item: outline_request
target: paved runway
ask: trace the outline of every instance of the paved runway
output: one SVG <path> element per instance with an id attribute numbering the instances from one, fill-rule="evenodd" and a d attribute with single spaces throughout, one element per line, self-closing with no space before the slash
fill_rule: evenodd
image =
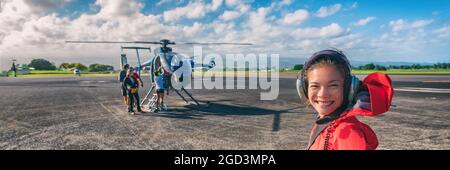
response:
<path id="1" fill-rule="evenodd" d="M 280 90 L 278 98 L 272 101 L 263 101 L 259 100 L 261 90 L 238 89 L 189 90 L 200 102 L 210 101 L 209 107 L 196 108 L 185 103 L 173 93 L 169 97 L 169 111 L 157 113 L 146 113 L 133 116 L 127 114 L 126 107 L 121 101 L 119 87 L 115 77 L 63 77 L 41 78 L 0 78 L 0 149 L 304 149 L 307 144 L 307 138 L 315 116 L 312 110 L 304 108 L 299 102 L 295 89 L 295 75 L 280 75 Z M 448 92 L 450 88 L 450 76 L 426 76 L 422 75 L 406 76 L 392 75 L 392 79 L 396 90 L 391 111 L 376 117 L 361 117 L 360 120 L 371 126 L 377 134 L 380 142 L 378 149 L 450 149 L 450 96 Z M 146 95 L 142 89 L 140 96 Z"/>

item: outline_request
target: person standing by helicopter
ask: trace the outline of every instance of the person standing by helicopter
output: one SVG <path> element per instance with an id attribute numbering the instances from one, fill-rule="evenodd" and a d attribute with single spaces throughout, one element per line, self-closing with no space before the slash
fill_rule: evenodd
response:
<path id="1" fill-rule="evenodd" d="M 133 75 L 138 81 L 140 86 L 143 87 L 143 82 L 139 75 L 135 70 L 133 67 L 128 68 L 132 71 L 133 71 Z"/>
<path id="2" fill-rule="evenodd" d="M 154 73 L 152 74 L 154 78 L 153 77 L 154 82 L 153 86 L 155 86 L 156 90 L 156 107 L 155 112 L 157 112 L 161 109 L 165 111 L 169 109 L 167 109 L 167 105 L 164 104 L 164 92 L 166 92 L 166 95 L 169 95 L 170 77 L 170 72 L 163 67 L 161 62 L 161 58 L 157 58 L 155 61 L 156 68 Z"/>
<path id="3" fill-rule="evenodd" d="M 132 76 L 137 80 L 138 84 L 138 89 L 140 85 L 142 88 L 143 86 L 143 82 L 139 75 L 133 67 L 130 67 L 129 70 L 131 70 L 133 72 Z M 135 100 L 140 101 L 140 97 L 138 94 L 136 97 L 137 99 Z M 135 107 L 137 106 L 135 105 L 134 105 Z"/>
<path id="4" fill-rule="evenodd" d="M 11 68 L 12 73 L 13 71 L 14 77 L 17 77 L 17 70 L 14 60 Z"/>
<path id="5" fill-rule="evenodd" d="M 133 106 L 136 105 L 137 111 L 142 113 L 143 112 L 141 109 L 140 104 L 139 93 L 138 95 L 139 85 L 138 81 L 133 75 L 133 70 L 129 69 L 128 70 L 126 76 L 123 81 L 123 86 L 126 90 L 128 95 L 128 112 L 132 115 L 134 115 L 134 111 Z"/>
<path id="6" fill-rule="evenodd" d="M 121 88 L 123 101 L 125 105 L 128 105 L 128 100 L 127 89 L 123 86 L 123 82 L 126 77 L 127 72 L 129 68 L 129 65 L 128 64 L 124 64 L 122 69 L 119 73 L 119 78 L 118 76 L 119 81 L 121 84 Z"/>
<path id="7" fill-rule="evenodd" d="M 165 82 L 165 75 L 163 74 L 163 70 L 164 70 L 160 65 L 154 73 L 155 81 L 156 94 L 157 96 L 156 103 L 156 107 L 154 111 L 155 113 L 159 111 L 160 109 L 167 110 L 167 109 L 164 104 L 164 100 Z"/>

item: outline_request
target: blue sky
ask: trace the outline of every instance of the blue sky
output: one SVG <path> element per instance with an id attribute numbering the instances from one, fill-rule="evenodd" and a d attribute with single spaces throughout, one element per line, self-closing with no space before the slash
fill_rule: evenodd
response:
<path id="1" fill-rule="evenodd" d="M 361 0 L 298 0 L 266 1 L 248 0 L 244 1 L 226 0 L 198 0 L 194 1 L 180 0 L 113 0 L 6 0 L 1 2 L 0 11 L 0 47 L 2 60 L 8 60 L 13 56 L 25 61 L 42 56 L 47 56 L 59 62 L 67 60 L 98 61 L 107 61 L 120 52 L 117 46 L 108 45 L 92 46 L 80 45 L 72 46 L 60 43 L 68 39 L 97 40 L 158 40 L 162 38 L 170 38 L 176 41 L 192 41 L 213 42 L 217 41 L 250 42 L 258 45 L 246 48 L 211 48 L 205 47 L 207 52 L 228 53 L 246 52 L 251 53 L 279 53 L 281 57 L 295 57 L 306 58 L 317 50 L 334 47 L 344 50 L 352 61 L 376 61 L 439 62 L 450 62 L 450 55 L 445 52 L 450 45 L 450 1 L 438 0 L 398 0 L 394 1 L 382 0 L 365 1 Z M 189 53 L 190 47 L 177 47 L 181 52 Z"/>
<path id="2" fill-rule="evenodd" d="M 434 18 L 439 19 L 443 22 L 450 23 L 450 1 L 442 0 L 398 0 L 394 1 L 390 0 L 351 0 L 347 1 L 339 0 L 293 0 L 292 4 L 283 9 L 289 11 L 294 11 L 297 9 L 307 9 L 313 11 L 315 11 L 321 7 L 336 4 L 341 4 L 347 8 L 355 3 L 357 4 L 357 7 L 348 12 L 338 14 L 320 21 L 311 21 L 311 26 L 326 22 L 333 22 L 348 23 L 349 20 L 361 18 L 368 16 L 377 16 L 379 19 L 378 23 L 389 22 L 387 21 L 402 18 L 418 19 L 423 18 Z M 167 10 L 174 9 L 174 8 L 187 5 L 190 1 L 186 0 L 176 0 L 158 5 L 159 0 L 141 0 L 145 5 L 141 12 L 147 14 L 160 14 Z M 73 0 L 63 9 L 55 10 L 62 15 L 69 15 L 76 12 L 78 17 L 80 13 L 93 13 L 91 6 L 95 3 L 96 0 Z M 276 1 L 260 0 L 255 1 L 250 1 L 252 8 L 265 7 Z M 221 8 L 223 9 L 209 15 L 211 17 L 218 17 L 223 10 L 230 8 Z M 207 19 L 203 18 L 199 21 L 207 21 Z M 437 12 L 438 15 L 433 15 L 433 12 Z M 273 14 L 280 16 L 281 10 L 280 13 Z"/>

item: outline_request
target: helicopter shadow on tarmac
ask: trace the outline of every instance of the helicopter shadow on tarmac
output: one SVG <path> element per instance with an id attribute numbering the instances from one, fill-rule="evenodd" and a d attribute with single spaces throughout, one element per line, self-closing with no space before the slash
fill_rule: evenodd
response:
<path id="1" fill-rule="evenodd" d="M 167 111 L 161 111 L 156 113 L 150 112 L 145 113 L 140 115 L 147 116 L 155 116 L 168 118 L 185 119 L 191 119 L 204 120 L 203 116 L 228 116 L 230 115 L 245 116 L 274 115 L 273 120 L 272 127 L 272 131 L 276 132 L 280 130 L 281 113 L 282 114 L 298 108 L 302 108 L 300 106 L 292 108 L 287 109 L 279 110 L 268 109 L 245 105 L 237 104 L 230 104 L 220 103 L 220 101 L 212 101 L 204 105 L 199 106 L 192 104 L 180 107 L 172 108 Z"/>

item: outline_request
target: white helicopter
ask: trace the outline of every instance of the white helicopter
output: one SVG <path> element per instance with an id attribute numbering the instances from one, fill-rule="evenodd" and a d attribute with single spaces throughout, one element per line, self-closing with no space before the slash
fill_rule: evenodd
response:
<path id="1" fill-rule="evenodd" d="M 178 53 L 172 51 L 172 48 L 168 47 L 168 45 L 175 45 L 176 43 L 167 39 L 163 39 L 159 41 L 66 41 L 66 43 L 109 43 L 128 44 L 152 44 L 161 45 L 161 47 L 155 49 L 153 58 L 143 63 L 141 63 L 139 54 L 139 50 L 149 50 L 150 53 L 152 49 L 145 47 L 121 47 L 123 52 L 124 49 L 132 49 L 136 50 L 138 62 L 137 70 L 139 75 L 142 67 L 150 66 L 150 79 L 152 83 L 152 86 L 144 98 L 141 102 L 141 106 L 147 106 L 143 104 L 146 104 L 151 107 L 153 100 L 149 97 L 152 93 L 155 88 L 153 85 L 154 80 L 153 76 L 154 71 L 161 66 L 163 68 L 169 72 L 167 78 L 173 81 L 169 81 L 168 88 L 165 90 L 172 90 L 176 92 L 186 103 L 189 103 L 183 95 L 178 91 L 180 90 L 184 92 L 194 101 L 197 106 L 200 106 L 199 102 L 184 88 L 184 85 L 189 84 L 190 80 L 191 80 L 193 68 L 198 67 L 202 68 L 202 70 L 208 70 L 215 67 L 215 63 L 212 59 L 208 64 L 196 64 L 192 57 L 190 58 Z M 180 44 L 191 45 L 254 45 L 251 43 L 205 43 L 191 42 L 182 43 Z M 122 53 L 121 58 L 121 63 L 122 65 L 127 63 L 126 55 Z M 175 86 L 170 82 L 176 82 Z M 161 62 L 156 62 L 158 60 Z"/>

